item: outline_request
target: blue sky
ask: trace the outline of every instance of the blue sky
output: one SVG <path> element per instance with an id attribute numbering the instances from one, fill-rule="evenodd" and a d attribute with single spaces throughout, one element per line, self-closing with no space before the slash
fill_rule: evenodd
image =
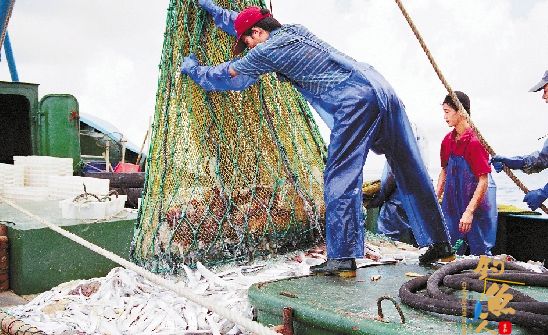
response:
<path id="1" fill-rule="evenodd" d="M 21 81 L 40 83 L 39 94 L 71 93 L 79 100 L 81 112 L 104 118 L 125 132 L 129 139 L 140 144 L 146 131 L 149 117 L 153 112 L 168 1 L 121 0 L 113 1 L 55 0 L 43 1 L 17 0 L 9 29 Z M 527 92 L 548 68 L 548 0 L 418 0 L 404 2 L 431 49 L 436 60 L 453 88 L 464 91 L 471 97 L 472 117 L 478 127 L 497 152 L 503 154 L 523 154 L 539 149 L 542 143 L 538 138 L 548 133 L 548 107 L 537 94 Z M 445 95 L 444 90 L 394 2 L 386 0 L 273 0 L 273 14 L 283 23 L 301 23 L 319 36 L 352 57 L 375 66 L 392 84 L 406 106 L 409 117 L 427 138 L 429 165 L 438 166 L 439 143 L 449 129 L 443 120 L 440 104 Z M 10 80 L 6 62 L 0 62 L 0 80 Z M 367 164 L 373 167 L 381 166 L 383 159 L 371 154 Z M 323 134 L 327 140 L 328 134 L 324 127 Z"/>

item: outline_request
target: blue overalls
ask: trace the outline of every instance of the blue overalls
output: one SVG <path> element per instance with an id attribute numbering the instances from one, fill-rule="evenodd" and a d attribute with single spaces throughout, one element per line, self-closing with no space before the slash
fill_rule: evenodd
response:
<path id="1" fill-rule="evenodd" d="M 348 80 L 321 96 L 322 101 L 316 101 L 333 117 L 334 125 L 332 129 L 328 151 L 328 160 L 324 173 L 324 197 L 326 204 L 326 239 L 328 258 L 363 257 L 363 223 L 361 215 L 363 169 L 369 148 L 385 156 L 393 170 L 402 205 L 406 212 L 414 235 L 421 247 L 437 242 L 448 242 L 448 236 L 431 181 L 420 155 L 417 143 L 402 104 L 391 87 L 379 73 L 371 67 L 363 63 L 354 67 L 353 74 Z"/>
<path id="2" fill-rule="evenodd" d="M 381 191 L 379 192 L 383 202 L 380 208 L 377 220 L 377 230 L 378 232 L 387 236 L 394 240 L 412 244 L 418 243 L 415 239 L 406 214 L 401 202 L 398 189 L 395 185 L 394 176 L 389 165 L 385 163 L 385 167 L 381 179 Z M 426 244 L 421 239 L 420 244 Z"/>
<path id="3" fill-rule="evenodd" d="M 491 249 L 495 244 L 496 239 L 497 223 L 496 186 L 490 174 L 488 174 L 488 189 L 479 205 L 473 215 L 471 230 L 465 234 L 459 233 L 459 222 L 476 189 L 478 183 L 478 179 L 473 173 L 469 165 L 463 157 L 451 154 L 446 167 L 446 179 L 442 204 L 442 208 L 449 231 L 451 242 L 453 246 L 458 239 L 464 239 L 468 244 L 470 248 L 470 253 L 474 255 L 491 255 Z M 464 246 L 457 252 L 461 255 L 464 251 Z"/>
<path id="4" fill-rule="evenodd" d="M 328 54 L 329 59 L 352 72 L 349 77 L 335 86 L 319 94 L 313 94 L 300 86 L 298 82 L 292 82 L 296 88 L 313 106 L 331 130 L 327 161 L 324 173 L 324 198 L 326 206 L 326 242 L 328 259 L 361 258 L 364 254 L 364 225 L 362 211 L 362 197 L 363 167 L 370 148 L 379 154 L 384 153 L 390 165 L 393 169 L 402 204 L 407 214 L 413 232 L 418 241 L 422 241 L 421 246 L 426 246 L 436 242 L 448 242 L 449 238 L 430 178 L 420 157 L 418 146 L 407 117 L 403 105 L 388 82 L 374 69 L 369 65 L 357 62 L 331 49 L 324 49 L 322 44 L 304 39 L 303 43 L 307 44 L 314 43 L 314 47 Z M 199 66 L 190 74 L 191 78 L 208 90 L 244 89 L 258 79 L 239 75 L 231 79 L 227 75 L 229 61 L 215 67 Z M 226 28 L 235 17 L 233 12 L 215 10 L 213 11 L 216 25 Z"/>

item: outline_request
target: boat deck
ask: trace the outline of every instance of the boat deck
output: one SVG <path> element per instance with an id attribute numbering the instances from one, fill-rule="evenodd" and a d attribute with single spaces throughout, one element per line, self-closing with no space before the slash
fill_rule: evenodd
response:
<path id="1" fill-rule="evenodd" d="M 250 301 L 257 311 L 258 322 L 269 325 L 282 325 L 282 308 L 287 307 L 293 308 L 294 335 L 311 334 L 369 334 L 373 335 L 394 334 L 438 335 L 445 334 L 474 334 L 479 322 L 468 323 L 468 328 L 464 329 L 462 317 L 423 312 L 406 306 L 400 303 L 398 292 L 402 284 L 411 279 L 406 273 L 430 274 L 435 270 L 415 265 L 397 264 L 399 265 L 384 265 L 357 269 L 357 278 L 345 279 L 337 277 L 315 276 L 298 277 L 258 284 L 251 287 L 249 291 Z M 405 324 L 401 323 L 400 318 L 393 304 L 385 299 L 382 304 L 385 323 L 377 320 L 377 299 L 383 296 L 393 297 L 400 305 L 405 317 Z M 519 286 L 519 290 L 533 296 L 540 301 L 548 301 L 548 289 L 543 288 Z M 512 331 L 514 335 L 535 333 L 514 325 Z M 475 292 L 468 292 L 468 299 L 480 297 Z M 371 277 L 379 275 L 380 279 L 372 281 Z M 498 331 L 495 323 L 489 327 Z M 453 292 L 460 297 L 462 292 Z M 480 334 L 490 334 L 488 331 Z"/>

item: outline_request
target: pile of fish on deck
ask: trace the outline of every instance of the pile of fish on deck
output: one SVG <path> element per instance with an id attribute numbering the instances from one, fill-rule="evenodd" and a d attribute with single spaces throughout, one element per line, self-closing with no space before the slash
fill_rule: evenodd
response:
<path id="1" fill-rule="evenodd" d="M 77 334 L 81 335 L 106 334 L 248 334 L 235 324 L 180 296 L 169 290 L 153 284 L 134 272 L 123 268 L 115 268 L 106 277 L 65 283 L 37 296 L 26 305 L 17 306 L 6 312 L 49 334 Z M 240 311 L 245 317 L 252 318 L 252 308 L 247 301 L 247 290 L 252 284 L 276 279 L 309 274 L 309 267 L 321 263 L 325 260 L 325 249 L 318 248 L 255 265 L 234 267 L 215 273 L 198 263 L 196 271 L 185 266 L 186 277 L 173 279 L 183 286 L 190 289 L 195 293 L 211 299 L 227 309 Z M 380 263 L 378 258 L 395 258 L 414 261 L 418 256 L 418 249 L 403 244 L 381 243 L 390 247 L 368 245 L 368 255 L 377 260 L 363 259 L 357 263 L 368 264 Z"/>

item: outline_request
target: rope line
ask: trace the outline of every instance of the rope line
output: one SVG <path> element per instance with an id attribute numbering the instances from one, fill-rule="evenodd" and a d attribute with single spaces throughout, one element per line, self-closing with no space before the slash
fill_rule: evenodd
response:
<path id="1" fill-rule="evenodd" d="M 218 305 L 209 299 L 195 294 L 189 290 L 168 280 L 150 272 L 128 261 L 117 255 L 94 244 L 80 237 L 57 226 L 0 196 L 0 201 L 5 203 L 24 214 L 63 236 L 84 247 L 124 267 L 137 273 L 153 283 L 160 285 L 195 303 L 204 307 L 256 334 L 261 335 L 276 335 L 278 333 L 256 322 L 246 318 L 223 307 Z"/>
<path id="2" fill-rule="evenodd" d="M 29 334 L 38 335 L 47 335 L 46 333 L 33 326 L 29 325 L 23 321 L 9 314 L 4 311 L 0 311 L 0 334 L 12 334 L 25 335 Z M 18 328 L 14 333 L 11 329 L 15 326 L 18 326 Z M 21 327 L 28 327 L 22 331 Z"/>
<path id="3" fill-rule="evenodd" d="M 494 150 L 487 142 L 479 130 L 474 124 L 467 113 L 453 90 L 439 68 L 425 42 L 409 14 L 405 8 L 401 0 L 395 0 L 396 3 L 406 20 L 426 55 L 429 61 L 441 82 L 448 92 L 452 99 L 456 104 L 458 108 L 458 113 L 464 117 L 476 135 L 479 141 L 492 157 L 496 155 Z M 508 167 L 504 166 L 504 171 L 510 178 L 524 193 L 528 193 L 529 190 Z M 539 207 L 548 215 L 548 209 L 544 204 Z"/>
<path id="4" fill-rule="evenodd" d="M 11 16 L 15 2 L 15 0 L 11 0 L 9 6 L 7 9 L 6 17 L 2 27 L 2 31 L 0 39 L 0 49 L 2 48 L 5 38 L 7 31 L 8 24 L 11 17 Z"/>

